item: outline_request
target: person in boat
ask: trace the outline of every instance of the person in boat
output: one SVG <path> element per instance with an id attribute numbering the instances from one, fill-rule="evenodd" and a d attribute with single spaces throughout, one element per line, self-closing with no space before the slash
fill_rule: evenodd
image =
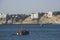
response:
<path id="1" fill-rule="evenodd" d="M 25 30 L 21 30 L 23 31 L 17 32 L 17 35 L 25 35 L 29 34 L 29 31 Z"/>

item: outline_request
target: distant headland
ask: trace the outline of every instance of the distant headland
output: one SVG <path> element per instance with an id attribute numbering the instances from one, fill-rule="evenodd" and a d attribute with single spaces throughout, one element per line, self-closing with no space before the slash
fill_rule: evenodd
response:
<path id="1" fill-rule="evenodd" d="M 60 24 L 60 11 L 58 11 L 52 12 L 50 11 L 45 13 L 43 12 L 39 13 L 41 12 L 35 12 L 28 15 L 26 14 L 6 14 L 0 13 L 0 24 Z"/>

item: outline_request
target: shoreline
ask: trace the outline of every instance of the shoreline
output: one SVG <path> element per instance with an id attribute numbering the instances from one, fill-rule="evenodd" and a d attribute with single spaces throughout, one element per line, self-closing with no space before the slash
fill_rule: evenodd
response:
<path id="1" fill-rule="evenodd" d="M 54 24 L 52 23 L 47 23 L 49 24 L 45 23 L 47 24 L 0 24 L 1 25 L 47 25 Z M 57 23 L 53 23 L 55 24 L 57 24 Z"/>

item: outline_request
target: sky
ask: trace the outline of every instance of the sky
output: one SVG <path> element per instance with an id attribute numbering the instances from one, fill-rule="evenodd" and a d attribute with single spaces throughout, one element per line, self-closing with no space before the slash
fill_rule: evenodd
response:
<path id="1" fill-rule="evenodd" d="M 10 14 L 30 14 L 36 12 L 42 12 L 55 11 L 60 11 L 60 0 L 0 0 L 0 11 L 1 13 Z"/>

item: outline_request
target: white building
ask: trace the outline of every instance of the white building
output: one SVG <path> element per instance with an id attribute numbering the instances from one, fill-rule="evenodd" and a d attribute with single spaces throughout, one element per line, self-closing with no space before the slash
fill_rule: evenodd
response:
<path id="1" fill-rule="evenodd" d="M 2 18 L 2 13 L 0 13 L 0 18 Z"/>
<path id="2" fill-rule="evenodd" d="M 6 22 L 6 14 L 4 14 L 0 13 L 0 24 L 2 24 Z"/>
<path id="3" fill-rule="evenodd" d="M 51 11 L 48 12 L 44 15 L 49 18 L 51 18 L 53 14 Z"/>
<path id="4" fill-rule="evenodd" d="M 36 13 L 32 13 L 31 15 L 31 19 L 38 19 L 39 17 L 39 15 L 37 11 Z"/>
<path id="5" fill-rule="evenodd" d="M 34 17 L 34 13 L 31 14 L 31 19 L 35 18 Z"/>
<path id="6" fill-rule="evenodd" d="M 6 18 L 6 14 L 4 14 L 0 13 L 0 18 Z"/>
<path id="7" fill-rule="evenodd" d="M 4 14 L 0 13 L 0 20 L 3 21 L 4 20 L 5 22 L 6 18 L 6 14 Z"/>

